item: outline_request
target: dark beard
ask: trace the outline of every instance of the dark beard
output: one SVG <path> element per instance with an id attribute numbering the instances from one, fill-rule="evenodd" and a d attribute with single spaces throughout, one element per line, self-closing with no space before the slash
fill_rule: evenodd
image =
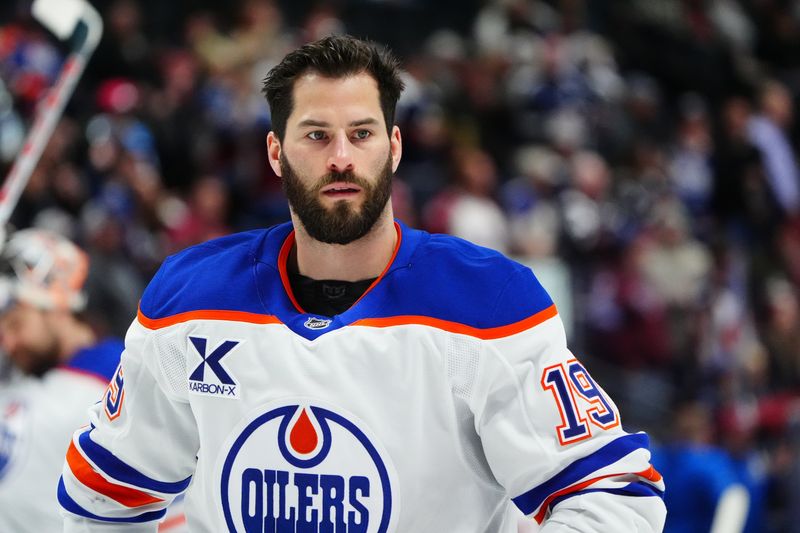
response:
<path id="1" fill-rule="evenodd" d="M 48 372 L 59 364 L 58 347 L 54 338 L 47 347 L 24 351 L 24 357 L 18 355 L 11 357 L 12 361 L 26 374 L 41 378 Z"/>
<path id="2" fill-rule="evenodd" d="M 37 359 L 29 363 L 28 368 L 24 369 L 25 373 L 32 375 L 39 378 L 43 377 L 48 372 L 52 369 L 58 366 L 58 359 L 57 355 L 54 351 L 53 353 Z"/>
<path id="3" fill-rule="evenodd" d="M 348 244 L 363 237 L 372 229 L 391 198 L 392 180 L 392 160 L 390 154 L 374 185 L 351 171 L 341 173 L 335 172 L 328 173 L 310 189 L 306 188 L 282 152 L 279 159 L 282 173 L 282 187 L 290 205 L 309 235 L 316 240 L 330 244 Z M 336 182 L 345 182 L 355 184 L 363 190 L 365 199 L 359 211 L 353 208 L 349 202 L 344 200 L 337 201 L 331 209 L 324 207 L 319 199 L 321 188 Z"/>

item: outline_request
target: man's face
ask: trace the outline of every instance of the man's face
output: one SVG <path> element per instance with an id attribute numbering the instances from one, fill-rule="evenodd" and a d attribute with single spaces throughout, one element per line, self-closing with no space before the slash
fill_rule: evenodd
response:
<path id="1" fill-rule="evenodd" d="M 388 156 L 384 167 L 380 172 L 375 183 L 350 171 L 340 172 L 331 171 L 315 181 L 308 178 L 299 176 L 283 154 L 280 160 L 283 176 L 282 185 L 290 205 L 310 236 L 319 241 L 334 244 L 347 244 L 366 235 L 379 218 L 391 196 L 392 178 L 391 160 Z M 321 199 L 326 196 L 324 189 L 339 188 L 343 186 L 360 191 L 363 198 L 359 203 L 345 199 L 338 200 L 331 205 L 325 205 Z M 354 196 L 350 193 L 343 193 L 347 196 Z"/>
<path id="2" fill-rule="evenodd" d="M 0 315 L 0 345 L 11 361 L 26 374 L 41 376 L 59 363 L 57 339 L 48 320 L 48 312 L 33 307 L 23 303 L 12 304 L 8 310 Z"/>
<path id="3" fill-rule="evenodd" d="M 388 205 L 391 193 L 391 177 L 400 160 L 401 146 L 399 130 L 394 126 L 391 135 L 387 135 L 376 81 L 366 73 L 338 79 L 328 78 L 312 72 L 298 77 L 293 90 L 293 110 L 287 121 L 286 132 L 282 142 L 271 132 L 267 138 L 270 163 L 280 177 L 294 215 L 312 238 L 327 243 L 346 244 L 365 236 L 383 214 L 391 218 L 391 209 Z"/>

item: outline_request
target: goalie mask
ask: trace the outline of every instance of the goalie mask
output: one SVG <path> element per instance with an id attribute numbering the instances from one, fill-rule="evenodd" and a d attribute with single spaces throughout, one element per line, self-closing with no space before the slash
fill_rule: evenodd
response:
<path id="1" fill-rule="evenodd" d="M 5 309 L 13 302 L 24 302 L 37 308 L 48 310 L 61 310 L 82 311 L 86 304 L 86 296 L 82 290 L 88 271 L 88 259 L 85 253 L 69 240 L 55 233 L 39 229 L 26 229 L 12 234 L 0 255 L 0 309 Z"/>

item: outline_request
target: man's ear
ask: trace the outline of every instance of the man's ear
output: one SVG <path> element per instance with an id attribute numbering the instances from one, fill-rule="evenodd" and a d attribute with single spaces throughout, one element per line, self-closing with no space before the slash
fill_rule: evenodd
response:
<path id="1" fill-rule="evenodd" d="M 277 176 L 282 177 L 281 171 L 280 158 L 282 148 L 279 140 L 273 131 L 270 131 L 267 136 L 266 141 L 269 163 L 274 172 Z"/>
<path id="2" fill-rule="evenodd" d="M 390 137 L 390 151 L 392 159 L 392 171 L 396 172 L 400 162 L 402 154 L 402 140 L 400 131 L 398 126 L 394 125 Z"/>

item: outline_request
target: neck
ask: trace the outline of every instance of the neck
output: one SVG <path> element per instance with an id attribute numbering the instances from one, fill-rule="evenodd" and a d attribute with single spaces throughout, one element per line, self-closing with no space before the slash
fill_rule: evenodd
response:
<path id="1" fill-rule="evenodd" d="M 61 363 L 66 363 L 79 351 L 96 343 L 96 336 L 90 326 L 74 317 L 72 314 L 68 314 L 62 318 L 64 319 L 56 326 L 58 333 L 59 358 Z"/>
<path id="2" fill-rule="evenodd" d="M 385 269 L 392 257 L 397 241 L 397 232 L 394 225 L 391 204 L 387 204 L 387 208 L 367 235 L 346 245 L 329 244 L 318 241 L 309 236 L 300 222 L 292 212 L 292 218 L 295 229 L 295 248 L 289 261 L 295 261 L 299 273 L 312 279 L 323 280 L 327 279 L 345 281 L 356 281 L 378 277 Z"/>

